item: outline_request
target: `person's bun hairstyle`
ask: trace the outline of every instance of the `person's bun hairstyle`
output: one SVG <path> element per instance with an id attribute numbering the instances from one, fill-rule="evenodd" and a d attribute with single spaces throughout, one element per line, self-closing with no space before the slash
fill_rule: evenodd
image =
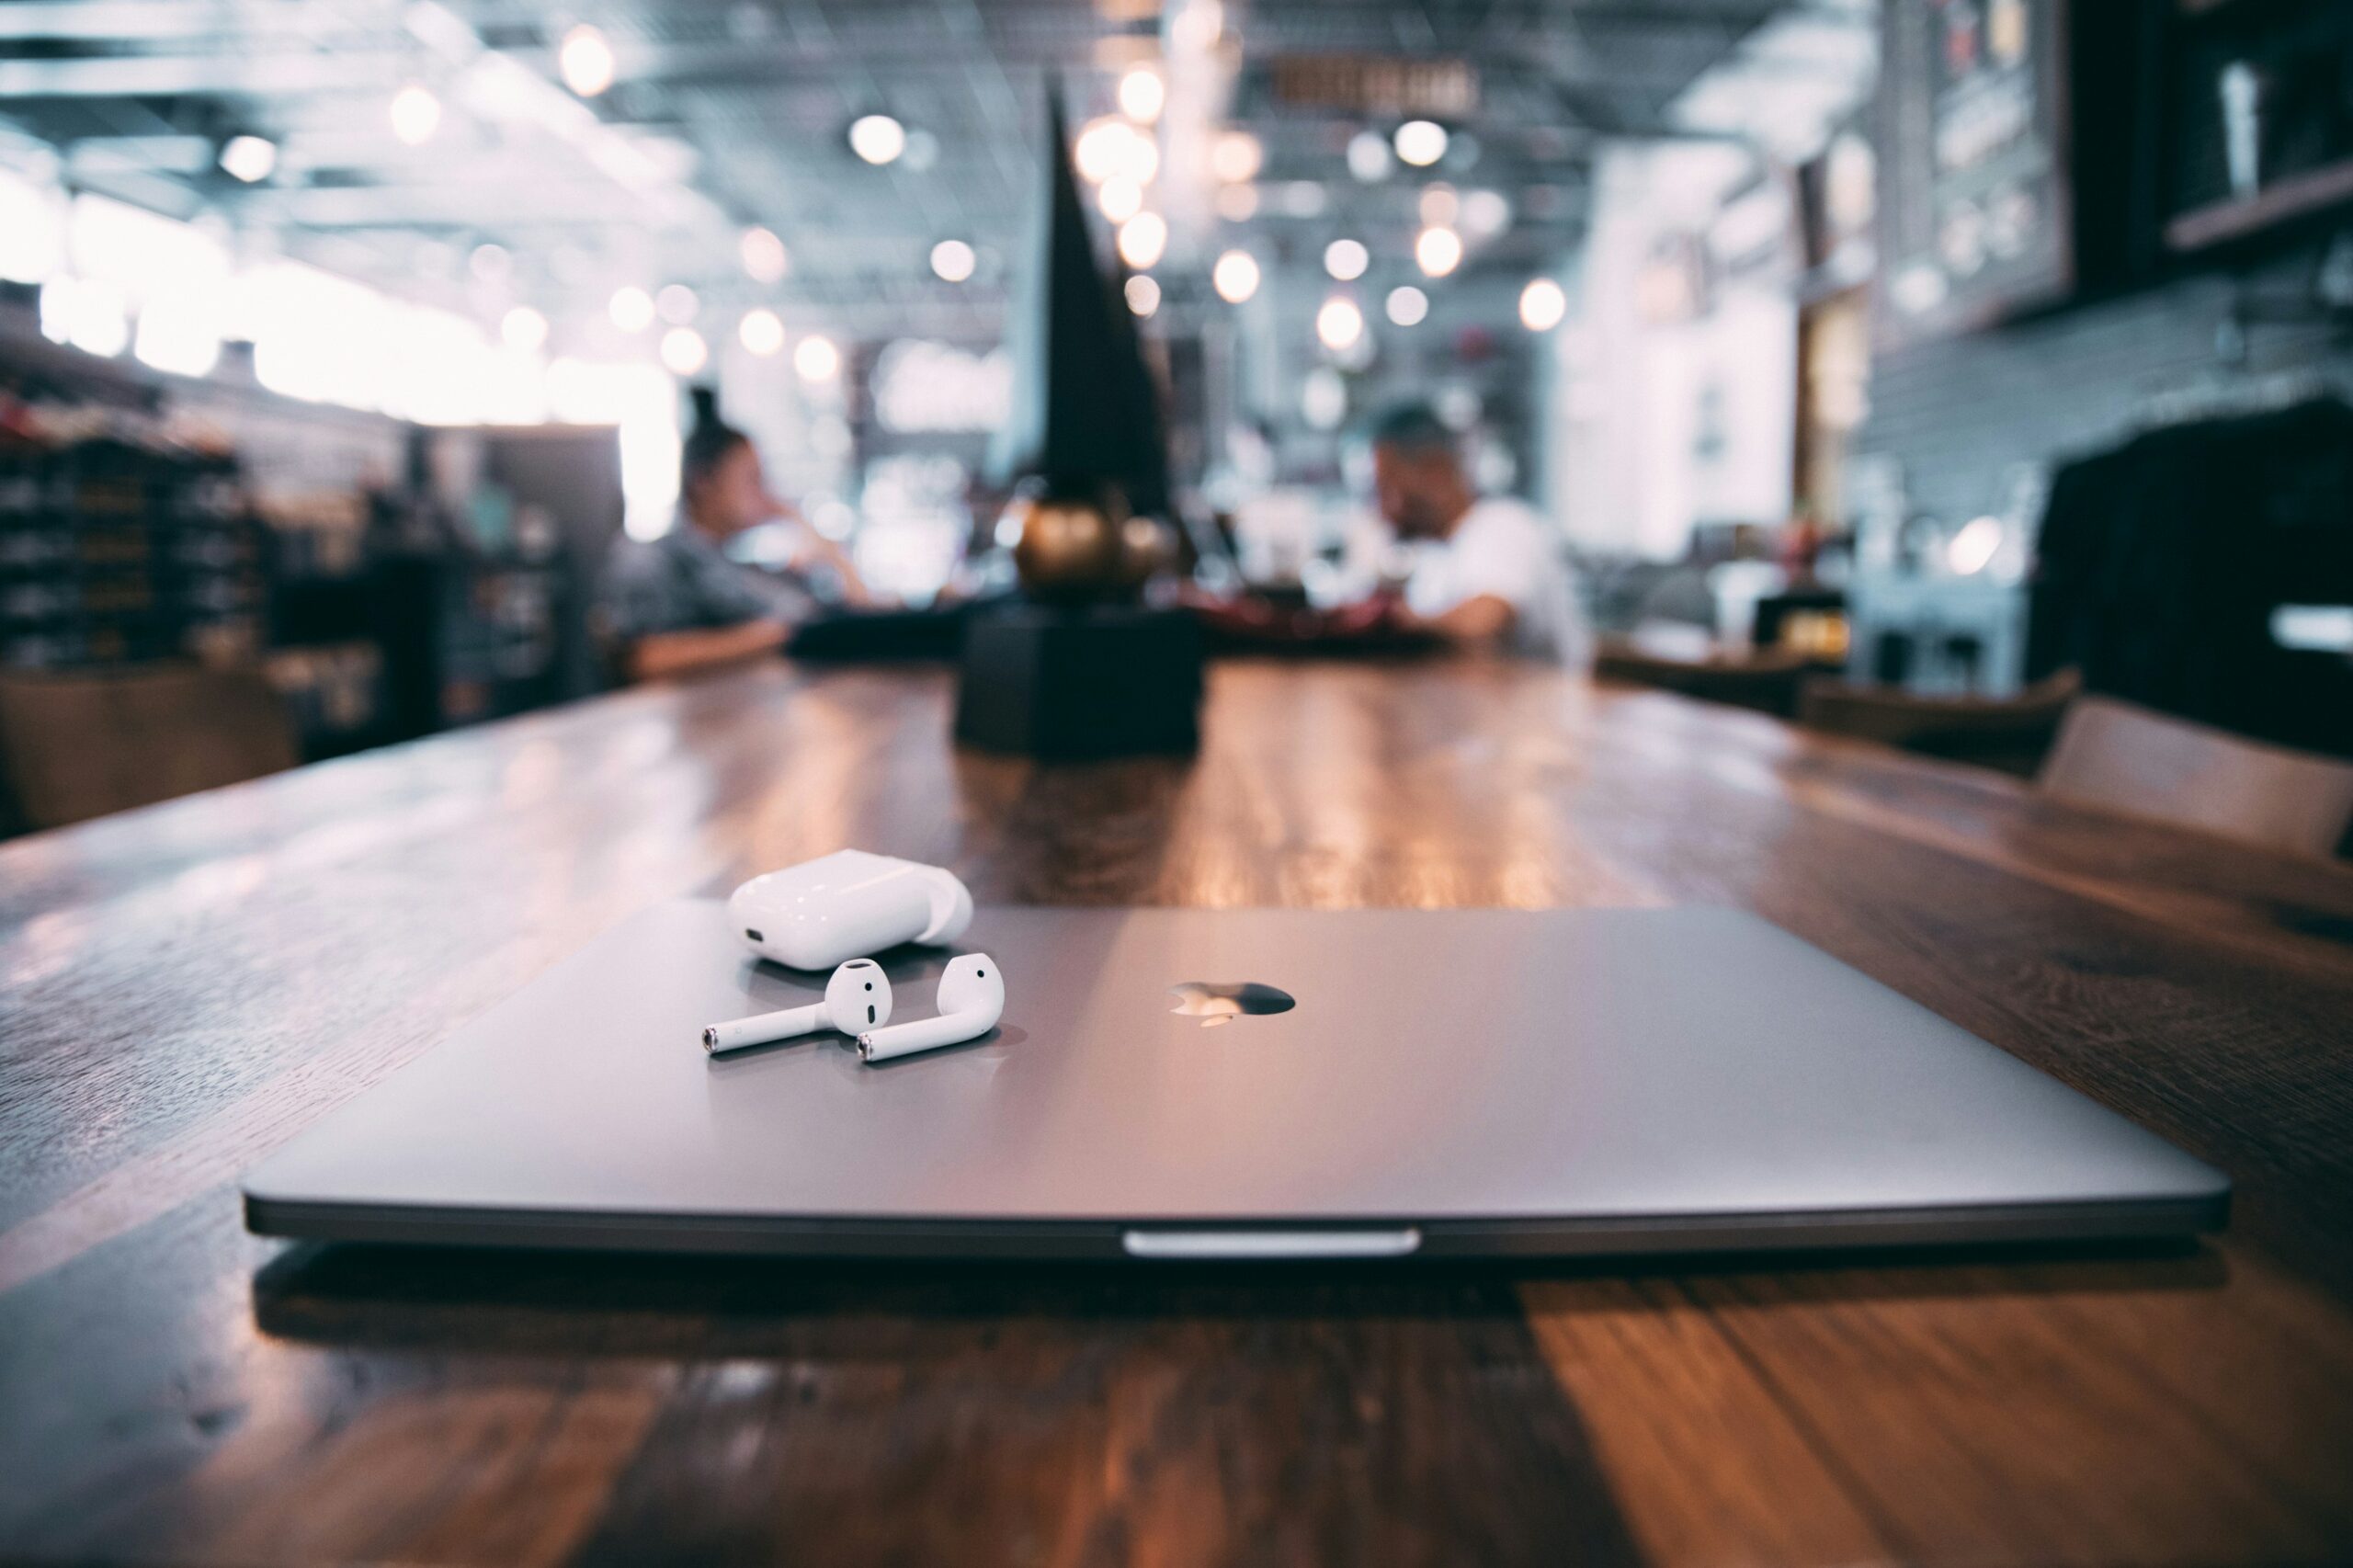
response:
<path id="1" fill-rule="evenodd" d="M 689 387 L 691 420 L 681 451 L 681 492 L 685 492 L 710 474 L 736 447 L 750 444 L 746 434 L 726 424 L 720 415 L 716 388 L 703 383 Z"/>

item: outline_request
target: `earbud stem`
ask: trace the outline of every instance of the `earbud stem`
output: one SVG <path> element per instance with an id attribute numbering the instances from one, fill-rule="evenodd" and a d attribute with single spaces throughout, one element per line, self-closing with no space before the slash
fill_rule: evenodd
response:
<path id="1" fill-rule="evenodd" d="M 856 1039 L 861 1061 L 871 1062 L 974 1040 L 995 1027 L 996 1018 L 984 1011 L 949 1014 L 859 1034 Z"/>
<path id="2" fill-rule="evenodd" d="M 822 1003 L 772 1012 L 710 1026 L 703 1032 L 703 1046 L 709 1055 L 811 1033 L 828 1027 Z"/>

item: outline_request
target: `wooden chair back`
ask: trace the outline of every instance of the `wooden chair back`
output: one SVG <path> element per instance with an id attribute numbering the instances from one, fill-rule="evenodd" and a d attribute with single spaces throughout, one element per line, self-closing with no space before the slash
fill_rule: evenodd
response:
<path id="1" fill-rule="evenodd" d="M 2041 791 L 2058 798 L 2169 823 L 2291 853 L 2323 857 L 2337 853 L 2353 821 L 2353 763 L 2259 743 L 2108 698 L 2086 695 L 2071 705 L 2037 781 Z"/>

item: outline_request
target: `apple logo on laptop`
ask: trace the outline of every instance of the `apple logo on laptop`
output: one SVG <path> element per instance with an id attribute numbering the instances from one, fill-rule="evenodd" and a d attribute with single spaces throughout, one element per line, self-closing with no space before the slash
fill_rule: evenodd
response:
<path id="1" fill-rule="evenodd" d="M 1279 988 L 1256 983 L 1220 983 L 1192 982 L 1171 986 L 1170 993 L 1176 1000 L 1171 1013 L 1201 1017 L 1203 1028 L 1224 1026 L 1240 1017 L 1266 1016 L 1286 1012 L 1297 1006 L 1294 997 Z"/>

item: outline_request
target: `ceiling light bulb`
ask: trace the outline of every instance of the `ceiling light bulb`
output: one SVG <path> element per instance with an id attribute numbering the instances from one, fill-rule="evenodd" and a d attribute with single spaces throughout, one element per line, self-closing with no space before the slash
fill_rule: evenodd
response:
<path id="1" fill-rule="evenodd" d="M 1073 161 L 1080 176 L 1096 185 L 1122 175 L 1141 185 L 1149 184 L 1157 175 L 1159 157 L 1155 138 L 1118 116 L 1106 116 L 1090 122 L 1081 131 L 1073 148 Z"/>
<path id="2" fill-rule="evenodd" d="M 1124 143 L 1120 166 L 1117 172 L 1147 186 L 1154 179 L 1158 171 L 1159 156 L 1157 141 L 1152 134 L 1139 130 Z"/>
<path id="3" fill-rule="evenodd" d="M 1213 267 L 1212 284 L 1220 297 L 1230 303 L 1240 303 L 1251 298 L 1258 288 L 1261 278 L 1261 270 L 1254 256 L 1246 251 L 1232 249 L 1220 256 Z"/>
<path id="4" fill-rule="evenodd" d="M 1460 237 L 1450 229 L 1433 226 L 1423 230 L 1416 239 L 1415 252 L 1417 264 L 1427 277 L 1442 277 L 1451 273 L 1462 259 L 1462 245 Z"/>
<path id="5" fill-rule="evenodd" d="M 771 231 L 761 225 L 745 229 L 739 242 L 740 259 L 747 275 L 760 283 L 773 283 L 784 277 L 789 268 L 789 256 L 780 239 Z"/>
<path id="6" fill-rule="evenodd" d="M 218 160 L 220 168 L 244 183 L 254 184 L 267 179 L 277 165 L 278 152 L 277 145 L 267 138 L 249 133 L 230 137 L 222 146 Z"/>
<path id="7" fill-rule="evenodd" d="M 1161 301 L 1161 288 L 1150 275 L 1139 274 L 1129 278 L 1124 285 L 1124 293 L 1127 304 L 1133 314 L 1140 318 L 1149 318 L 1156 312 Z"/>
<path id="8" fill-rule="evenodd" d="M 1165 85 L 1158 71 L 1149 65 L 1140 65 L 1130 69 L 1120 80 L 1117 96 L 1121 111 L 1136 121 L 1149 123 L 1158 119 L 1165 102 Z"/>
<path id="9" fill-rule="evenodd" d="M 665 368 L 679 376 L 690 376 L 701 369 L 708 360 L 708 348 L 701 335 L 689 327 L 678 326 L 665 334 L 660 343 L 660 358 Z"/>
<path id="10" fill-rule="evenodd" d="M 529 306 L 516 306 L 506 312 L 501 323 L 501 338 L 508 347 L 524 352 L 536 350 L 544 345 L 549 335 L 549 322 L 542 313 Z"/>
<path id="11" fill-rule="evenodd" d="M 1427 318 L 1429 307 L 1427 296 L 1416 287 L 1405 285 L 1392 290 L 1386 299 L 1385 309 L 1388 319 L 1396 325 L 1410 327 L 1418 324 Z"/>
<path id="12" fill-rule="evenodd" d="M 1392 154 L 1388 142 L 1374 131 L 1363 131 L 1352 137 L 1347 146 L 1346 160 L 1351 175 L 1361 183 L 1375 183 L 1387 177 L 1392 165 Z"/>
<path id="13" fill-rule="evenodd" d="M 613 292 L 608 306 L 608 314 L 614 324 L 624 332 L 634 333 L 643 330 L 652 324 L 655 312 L 653 299 L 644 290 L 632 286 L 625 286 Z"/>
<path id="14" fill-rule="evenodd" d="M 1441 182 L 1429 185 L 1423 189 L 1417 200 L 1417 211 L 1424 225 L 1449 226 L 1454 223 L 1461 210 L 1461 200 L 1453 187 Z"/>
<path id="15" fill-rule="evenodd" d="M 785 328 L 779 317 L 771 310 L 758 308 L 746 312 L 739 324 L 738 337 L 744 347 L 756 356 L 764 358 L 773 356 L 782 348 L 786 338 Z"/>
<path id="16" fill-rule="evenodd" d="M 1220 218 L 1232 222 L 1245 222 L 1256 214 L 1259 204 L 1257 187 L 1250 185 L 1234 185 L 1222 187 L 1217 193 L 1215 206 Z"/>
<path id="17" fill-rule="evenodd" d="M 1318 312 L 1315 321 L 1316 335 L 1325 347 L 1336 352 L 1341 352 L 1354 346 L 1362 335 L 1365 324 L 1360 309 L 1351 299 L 1336 294 L 1325 301 Z"/>
<path id="18" fill-rule="evenodd" d="M 1565 292 L 1558 282 L 1547 278 L 1539 278 L 1528 282 L 1520 295 L 1518 310 L 1521 322 L 1531 332 L 1544 332 L 1559 324 L 1566 314 L 1567 301 Z"/>
<path id="19" fill-rule="evenodd" d="M 1073 146 L 1073 159 L 1079 176 L 1093 183 L 1100 183 L 1118 173 L 1123 162 L 1122 153 L 1126 141 L 1135 134 L 1134 128 L 1123 120 L 1108 116 L 1091 121 L 1081 130 Z"/>
<path id="20" fill-rule="evenodd" d="M 1143 188 L 1139 183 L 1124 176 L 1115 176 L 1102 182 L 1097 192 L 1098 207 L 1106 219 L 1114 223 L 1122 223 L 1141 210 L 1144 200 Z"/>
<path id="21" fill-rule="evenodd" d="M 1143 210 L 1129 220 L 1119 230 L 1118 247 L 1120 257 L 1131 267 L 1142 270 L 1158 264 L 1165 246 L 1169 232 L 1165 221 L 1157 213 Z"/>
<path id="22" fill-rule="evenodd" d="M 511 274 L 513 266 L 511 255 L 506 248 L 494 243 L 484 243 L 474 247 L 469 256 L 469 270 L 475 278 L 485 283 L 502 282 Z"/>
<path id="23" fill-rule="evenodd" d="M 665 321 L 682 326 L 693 322 L 699 310 L 699 301 L 694 290 L 684 284 L 675 283 L 661 288 L 654 300 L 656 310 Z"/>
<path id="24" fill-rule="evenodd" d="M 974 250 L 968 243 L 959 239 L 947 239 L 936 244 L 930 254 L 930 266 L 935 274 L 943 280 L 951 283 L 961 283 L 970 278 L 975 269 L 976 256 Z"/>
<path id="25" fill-rule="evenodd" d="M 566 85 L 576 95 L 585 97 L 600 95 L 611 85 L 615 74 L 615 57 L 608 40 L 598 28 L 585 23 L 574 26 L 566 33 L 559 51 L 559 72 Z"/>
<path id="26" fill-rule="evenodd" d="M 1256 177 L 1263 165 L 1263 143 L 1248 131 L 1228 130 L 1219 134 L 1212 144 L 1211 155 L 1211 172 L 1218 180 L 1231 184 L 1245 182 Z"/>
<path id="27" fill-rule="evenodd" d="M 1347 237 L 1332 242 L 1326 248 L 1324 258 L 1326 271 L 1333 278 L 1342 281 L 1351 281 L 1361 277 L 1369 267 L 1370 256 L 1367 247 L 1360 242 Z"/>
<path id="28" fill-rule="evenodd" d="M 1427 166 L 1436 164 L 1445 155 L 1449 142 L 1449 134 L 1443 127 L 1428 119 L 1413 119 L 1399 126 L 1392 139 L 1395 153 L 1402 162 L 1416 166 Z"/>
<path id="29" fill-rule="evenodd" d="M 1511 220 L 1511 204 L 1500 191 L 1480 187 L 1463 194 L 1460 204 L 1461 227 L 1475 239 L 1492 239 L 1508 227 Z"/>
<path id="30" fill-rule="evenodd" d="M 1220 0 L 1183 0 L 1167 12 L 1165 24 L 1171 43 L 1178 49 L 1194 51 L 1205 51 L 1216 44 L 1223 29 L 1223 10 Z"/>
<path id="31" fill-rule="evenodd" d="M 795 349 L 793 358 L 795 369 L 802 380 L 813 382 L 830 381 L 839 373 L 841 366 L 840 351 L 830 339 L 822 335 L 809 335 L 802 338 Z"/>
<path id="32" fill-rule="evenodd" d="M 882 165 L 894 162 L 904 153 L 906 144 L 906 132 L 903 124 L 892 116 L 877 113 L 861 117 L 853 122 L 848 131 L 849 144 L 855 154 L 870 165 Z"/>
<path id="33" fill-rule="evenodd" d="M 434 135 L 442 115 L 438 98 L 428 89 L 416 84 L 401 88 L 392 98 L 389 111 L 392 128 L 397 139 L 408 146 L 421 146 Z"/>

